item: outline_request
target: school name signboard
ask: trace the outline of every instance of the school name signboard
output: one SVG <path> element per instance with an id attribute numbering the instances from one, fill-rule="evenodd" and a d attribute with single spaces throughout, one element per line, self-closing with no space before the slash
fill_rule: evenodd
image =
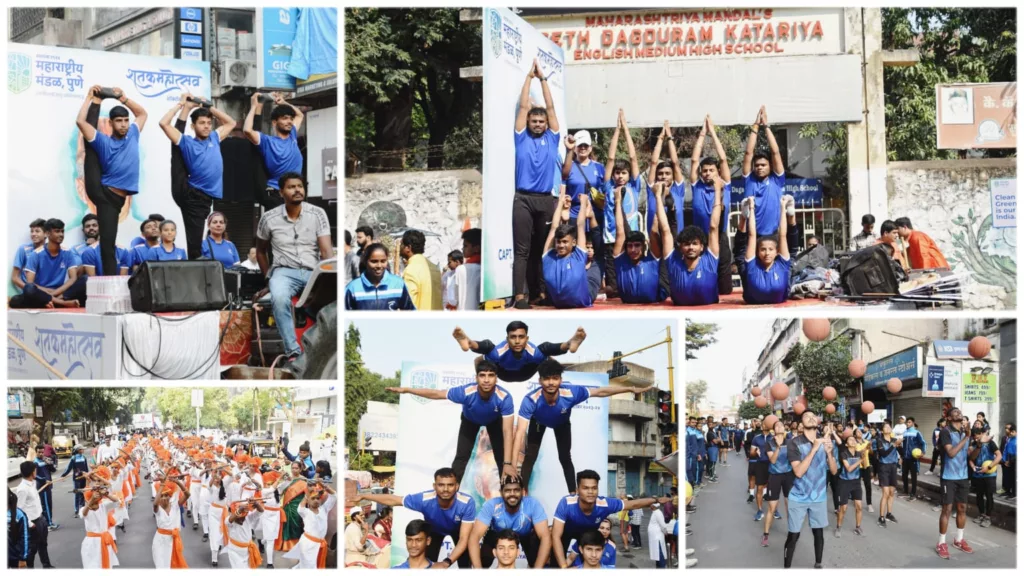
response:
<path id="1" fill-rule="evenodd" d="M 568 14 L 560 16 L 529 18 L 530 22 L 554 43 L 564 48 L 567 64 L 600 63 L 608 61 L 691 59 L 698 58 L 739 58 L 831 54 L 844 54 L 844 12 L 842 8 L 787 9 L 765 8 L 744 8 L 740 9 L 707 9 L 620 11 L 598 14 Z"/>

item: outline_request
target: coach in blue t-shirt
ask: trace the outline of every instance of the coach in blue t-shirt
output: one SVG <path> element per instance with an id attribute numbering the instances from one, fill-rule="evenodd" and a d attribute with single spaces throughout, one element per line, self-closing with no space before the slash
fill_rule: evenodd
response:
<path id="1" fill-rule="evenodd" d="M 458 491 L 459 486 L 452 468 L 442 468 L 435 471 L 433 490 L 401 496 L 392 494 L 360 494 L 355 497 L 387 506 L 395 507 L 402 506 L 414 512 L 420 512 L 430 527 L 429 542 L 427 546 L 427 559 L 438 558 L 445 536 L 450 536 L 455 546 L 447 559 L 441 561 L 449 566 L 457 562 L 461 570 L 470 568 L 470 559 L 466 552 L 469 539 L 476 516 L 476 509 L 472 496 Z"/>
<path id="2" fill-rule="evenodd" d="M 590 388 L 562 381 L 563 367 L 557 360 L 549 359 L 542 362 L 538 369 L 540 387 L 528 393 L 520 403 L 519 418 L 513 448 L 513 469 L 518 468 L 518 460 L 525 445 L 525 456 L 522 461 L 521 474 L 524 488 L 530 491 L 529 481 L 547 428 L 553 429 L 559 458 L 569 494 L 574 494 L 576 490 L 576 476 L 571 457 L 572 437 L 571 420 L 572 408 L 587 401 L 591 397 L 600 398 L 622 393 L 641 394 L 655 387 L 638 388 L 619 386 L 609 386 Z"/>
<path id="3" fill-rule="evenodd" d="M 540 364 L 550 357 L 570 353 L 575 353 L 586 337 L 586 332 L 582 327 L 578 327 L 575 333 L 568 341 L 560 343 L 545 342 L 536 345 L 529 341 L 528 332 L 529 328 L 524 322 L 516 320 L 509 323 L 506 328 L 506 339 L 496 345 L 489 340 L 473 341 L 459 326 L 454 329 L 453 336 L 464 351 L 472 351 L 483 355 L 476 359 L 477 364 L 485 359 L 496 365 L 496 372 L 499 379 L 505 382 L 525 382 L 535 375 Z"/>
<path id="4" fill-rule="evenodd" d="M 224 172 L 220 144 L 231 132 L 237 124 L 230 116 L 213 106 L 200 106 L 189 92 L 181 93 L 180 100 L 160 120 L 160 127 L 172 142 L 171 167 L 171 185 L 172 197 L 181 210 L 189 260 L 196 260 L 202 257 L 203 225 L 212 208 L 213 200 L 223 198 L 223 178 Z M 194 136 L 184 134 L 185 118 L 191 117 Z M 219 126 L 213 129 L 213 118 L 218 120 Z M 173 126 L 172 121 L 180 110 L 180 115 Z"/>
<path id="5" fill-rule="evenodd" d="M 757 233 L 760 222 L 756 214 L 757 210 L 752 210 L 747 221 L 748 230 L 747 243 L 743 269 L 741 275 L 743 279 L 743 300 L 749 304 L 781 304 L 787 300 L 789 291 L 791 263 L 787 235 L 787 219 L 780 209 L 780 218 L 777 228 L 778 235 L 761 235 Z M 754 201 L 751 197 L 743 200 L 748 206 Z M 788 199 L 783 197 L 779 203 L 786 204 Z"/>
<path id="6" fill-rule="evenodd" d="M 117 268 L 115 247 L 120 214 L 128 196 L 139 193 L 140 167 L 139 140 L 148 116 L 142 106 L 126 96 L 120 88 L 112 88 L 110 92 L 104 92 L 100 85 L 90 87 L 75 122 L 85 141 L 84 182 L 87 195 L 96 208 L 100 231 L 101 257 L 105 269 L 112 270 Z M 124 106 L 116 105 L 108 112 L 110 135 L 98 130 L 100 108 L 103 97 L 109 97 L 117 100 Z M 135 116 L 135 123 L 130 122 L 129 111 Z"/>
<path id="7" fill-rule="evenodd" d="M 639 230 L 625 230 L 621 201 L 622 187 L 615 188 L 616 206 L 615 212 L 616 228 L 615 242 L 612 252 L 615 266 L 615 273 L 619 296 L 623 303 L 649 304 L 661 302 L 667 298 L 667 292 L 660 282 L 661 261 L 652 254 L 647 252 L 647 237 Z"/>
<path id="8" fill-rule="evenodd" d="M 560 223 L 560 217 L 563 210 L 563 204 L 560 199 L 551 222 L 550 230 L 544 245 L 542 262 L 543 276 L 548 296 L 555 308 L 587 308 L 592 306 L 597 294 L 587 280 L 587 271 L 586 232 L 583 226 Z M 586 213 L 590 206 L 588 197 L 582 195 L 580 199 L 582 212 Z"/>
<path id="9" fill-rule="evenodd" d="M 665 211 L 661 193 L 658 188 L 661 184 L 656 184 L 655 195 L 657 207 L 658 220 L 661 230 L 663 260 L 667 271 L 670 295 L 674 304 L 678 306 L 692 306 L 719 303 L 718 283 L 719 215 L 722 208 L 722 191 L 724 183 L 720 178 L 715 180 L 715 199 L 710 226 L 710 235 L 705 235 L 702 229 L 694 225 L 686 226 L 674 239 Z"/>
<path id="10" fill-rule="evenodd" d="M 22 293 L 11 297 L 9 304 L 11 309 L 26 308 L 76 307 L 85 305 L 86 294 L 86 278 L 77 274 L 81 262 L 72 251 L 62 249 L 61 244 L 64 239 L 64 222 L 55 218 L 46 221 L 44 225 L 47 241 L 41 250 L 29 252 L 24 268 L 26 282 Z"/>
<path id="11" fill-rule="evenodd" d="M 285 101 L 282 94 L 278 92 L 271 93 L 275 106 L 271 113 L 272 134 L 262 133 L 253 126 L 257 112 L 262 106 L 261 93 L 257 92 L 252 95 L 250 109 L 244 122 L 243 132 L 247 139 L 259 149 L 267 174 L 267 180 L 264 198 L 260 201 L 267 210 L 281 205 L 285 202 L 280 196 L 280 177 L 290 172 L 299 174 L 303 173 L 303 160 L 297 140 L 297 135 L 304 118 L 303 113 L 296 107 Z"/>
<path id="12" fill-rule="evenodd" d="M 554 185 L 561 163 L 559 154 L 560 128 L 547 80 L 538 61 L 534 60 L 533 66 L 527 74 L 520 96 L 514 128 L 515 162 L 515 196 L 512 208 L 512 231 L 514 248 L 513 271 L 513 286 L 516 308 L 529 308 L 528 296 L 539 296 L 541 269 L 527 270 L 532 255 L 539 263 L 540 255 L 535 252 L 544 245 L 540 241 L 547 225 L 552 221 L 555 208 Z M 540 80 L 546 108 L 530 107 L 530 89 L 533 78 Z"/>
<path id="13" fill-rule="evenodd" d="M 817 437 L 818 416 L 808 409 L 801 416 L 804 432 L 786 441 L 787 456 L 792 466 L 795 479 L 788 498 L 788 533 L 785 545 L 784 568 L 790 568 L 805 518 L 809 518 L 815 545 L 815 568 L 821 568 L 824 540 L 824 528 L 828 526 L 826 495 L 827 474 L 837 474 L 838 465 L 834 457 L 831 438 L 832 430 L 831 425 L 825 425 L 823 437 Z"/>
<path id="14" fill-rule="evenodd" d="M 514 407 L 512 396 L 505 388 L 497 385 L 497 366 L 485 360 L 476 364 L 476 383 L 452 387 L 446 390 L 398 387 L 388 387 L 388 391 L 400 394 L 410 394 L 432 400 L 446 400 L 462 405 L 462 412 L 455 457 L 451 466 L 460 484 L 476 444 L 476 439 L 481 427 L 487 430 L 495 459 L 500 455 L 504 464 L 496 471 L 500 483 L 503 476 L 510 476 L 516 474 L 511 465 L 511 442 L 505 442 L 513 436 Z"/>
<path id="15" fill-rule="evenodd" d="M 517 534 L 530 566 L 537 569 L 543 568 L 547 562 L 550 550 L 551 542 L 546 513 L 538 500 L 530 496 L 524 496 L 521 480 L 515 474 L 502 478 L 501 487 L 501 496 L 487 500 L 478 511 L 469 542 L 469 555 L 474 568 L 490 568 L 494 558 L 494 549 L 497 544 L 498 534 L 504 530 L 511 530 Z"/>

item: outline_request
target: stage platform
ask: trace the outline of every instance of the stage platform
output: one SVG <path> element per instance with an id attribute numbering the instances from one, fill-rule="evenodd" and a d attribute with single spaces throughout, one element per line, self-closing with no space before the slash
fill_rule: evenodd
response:
<path id="1" fill-rule="evenodd" d="M 57 380 L 57 376 L 41 364 L 44 362 L 68 379 L 89 380 L 219 379 L 222 369 L 247 362 L 250 351 L 251 310 L 191 312 L 179 313 L 103 315 L 86 313 L 84 307 L 35 310 L 9 310 L 7 315 L 8 333 L 41 358 L 41 362 L 8 338 L 8 379 Z M 221 333 L 229 322 L 228 328 L 222 343 Z"/>
<path id="2" fill-rule="evenodd" d="M 701 306 L 673 306 L 671 299 L 667 299 L 663 302 L 656 304 L 625 304 L 618 298 L 595 302 L 592 308 L 575 310 L 600 311 L 622 311 L 655 310 L 667 311 L 672 310 L 700 311 L 769 308 L 776 309 L 811 308 L 839 308 L 864 307 L 869 306 L 889 309 L 889 304 L 885 302 L 878 304 L 860 304 L 836 301 L 832 302 L 816 299 L 788 300 L 781 304 L 769 305 L 755 305 L 747 304 L 743 301 L 741 289 L 736 288 L 732 294 L 720 297 L 720 303 Z M 555 310 L 555 307 L 533 306 L 532 310 Z"/>

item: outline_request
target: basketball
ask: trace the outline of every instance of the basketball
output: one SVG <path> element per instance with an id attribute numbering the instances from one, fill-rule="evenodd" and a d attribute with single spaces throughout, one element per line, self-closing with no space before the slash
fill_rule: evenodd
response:
<path id="1" fill-rule="evenodd" d="M 826 386 L 822 391 L 823 398 L 828 401 L 834 401 L 837 395 L 837 392 L 835 388 L 830 386 Z"/>
<path id="2" fill-rule="evenodd" d="M 970 356 L 976 359 L 981 359 L 986 357 L 991 351 L 991 343 L 985 336 L 976 336 L 969 342 L 968 349 Z"/>
<path id="3" fill-rule="evenodd" d="M 861 411 L 865 414 L 871 414 L 874 410 L 874 406 L 873 402 L 869 401 L 865 401 L 861 406 Z"/>
<path id="4" fill-rule="evenodd" d="M 831 329 L 829 320 L 825 319 L 803 319 L 802 326 L 804 334 L 809 340 L 817 342 L 824 341 L 829 337 Z"/>
<path id="5" fill-rule="evenodd" d="M 899 393 L 902 388 L 902 381 L 898 378 L 892 378 L 887 381 L 886 387 L 889 393 L 894 394 Z"/>
<path id="6" fill-rule="evenodd" d="M 785 383 L 781 382 L 775 382 L 771 387 L 771 393 L 772 397 L 776 400 L 783 400 L 788 397 L 789 393 L 789 387 Z"/>
<path id="7" fill-rule="evenodd" d="M 853 434 L 853 430 L 848 428 L 843 431 L 842 435 L 842 439 L 845 440 L 849 438 Z"/>
<path id="8" fill-rule="evenodd" d="M 849 373 L 852 378 L 861 378 L 865 374 L 866 370 L 866 364 L 863 360 L 859 359 L 853 359 L 849 364 L 848 369 Z"/>
<path id="9" fill-rule="evenodd" d="M 982 463 L 981 471 L 986 474 L 994 472 L 993 460 L 987 460 Z"/>
<path id="10" fill-rule="evenodd" d="M 762 396 L 755 397 L 754 403 L 757 408 L 765 408 L 768 404 L 768 400 Z"/>
<path id="11" fill-rule="evenodd" d="M 693 491 L 692 486 L 689 482 L 685 482 L 685 497 L 688 501 L 692 497 Z"/>
<path id="12" fill-rule="evenodd" d="M 912 455 L 915 459 L 919 459 L 923 454 L 922 450 L 920 448 L 916 448 L 912 451 Z"/>
<path id="13" fill-rule="evenodd" d="M 828 414 L 833 414 L 837 411 L 836 410 L 835 406 L 832 404 L 827 404 L 825 408 L 825 412 Z"/>
<path id="14" fill-rule="evenodd" d="M 764 428 L 768 430 L 772 430 L 775 424 L 779 420 L 778 417 L 773 414 L 766 417 L 763 422 Z"/>
<path id="15" fill-rule="evenodd" d="M 806 410 L 806 406 L 802 403 L 798 402 L 793 405 L 793 410 L 796 415 L 799 416 Z"/>
<path id="16" fill-rule="evenodd" d="M 755 386 L 751 388 L 751 392 L 752 396 L 756 398 L 761 396 L 761 390 L 759 387 Z"/>

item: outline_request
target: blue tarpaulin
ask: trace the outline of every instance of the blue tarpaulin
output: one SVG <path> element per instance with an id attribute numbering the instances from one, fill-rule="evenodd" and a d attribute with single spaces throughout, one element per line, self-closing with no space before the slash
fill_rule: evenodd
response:
<path id="1" fill-rule="evenodd" d="M 794 196 L 797 208 L 808 207 L 821 207 L 823 200 L 823 190 L 819 180 L 812 178 L 786 178 L 785 193 Z M 742 201 L 744 193 L 745 178 L 733 178 L 731 182 L 732 192 L 729 202 L 736 205 Z"/>
<path id="2" fill-rule="evenodd" d="M 299 13 L 296 34 L 292 47 L 292 56 L 288 70 L 289 74 L 304 81 L 312 75 L 337 73 L 338 50 L 337 41 L 337 8 L 300 8 Z"/>

